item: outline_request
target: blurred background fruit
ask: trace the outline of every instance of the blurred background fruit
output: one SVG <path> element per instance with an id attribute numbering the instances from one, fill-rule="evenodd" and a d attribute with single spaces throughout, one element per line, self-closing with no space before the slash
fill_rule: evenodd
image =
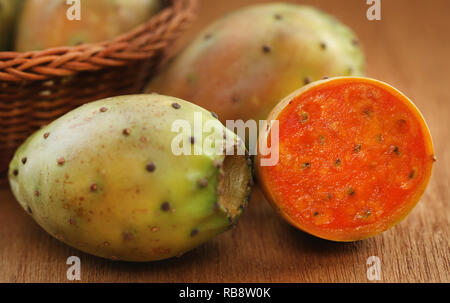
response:
<path id="1" fill-rule="evenodd" d="M 40 50 L 53 47 L 64 46 L 71 46 L 86 43 L 93 43 L 108 40 L 128 31 L 147 20 L 162 8 L 162 0 L 109 0 L 81 1 L 81 20 L 68 20 L 66 13 L 69 7 L 64 0 L 26 0 L 23 11 L 20 18 L 16 42 L 16 51 Z"/>
<path id="2" fill-rule="evenodd" d="M 4 51 L 11 50 L 12 46 L 12 41 L 14 32 L 14 28 L 18 13 L 22 4 L 23 0 L 0 0 L 0 51 Z"/>
<path id="3" fill-rule="evenodd" d="M 146 92 L 156 92 L 189 100 L 218 114 L 221 121 L 241 119 L 245 120 L 254 119 L 258 120 L 265 119 L 270 110 L 283 98 L 293 91 L 304 85 L 327 76 L 363 75 L 365 68 L 365 61 L 362 49 L 353 31 L 330 15 L 313 7 L 281 3 L 274 3 L 248 7 L 231 13 L 214 22 L 199 34 L 195 40 L 157 77 L 149 85 Z"/>

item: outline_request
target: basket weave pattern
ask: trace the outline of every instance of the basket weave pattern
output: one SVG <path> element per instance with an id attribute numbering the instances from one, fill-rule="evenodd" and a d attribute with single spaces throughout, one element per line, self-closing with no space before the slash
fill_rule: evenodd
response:
<path id="1" fill-rule="evenodd" d="M 165 9 L 148 21 L 129 32 L 109 41 L 72 47 L 60 47 L 41 51 L 23 52 L 0 52 L 0 185 L 5 183 L 9 162 L 15 150 L 31 133 L 69 111 L 82 104 L 107 97 L 140 92 L 154 73 L 157 66 L 166 56 L 168 47 L 190 24 L 194 18 L 199 0 L 171 0 Z"/>

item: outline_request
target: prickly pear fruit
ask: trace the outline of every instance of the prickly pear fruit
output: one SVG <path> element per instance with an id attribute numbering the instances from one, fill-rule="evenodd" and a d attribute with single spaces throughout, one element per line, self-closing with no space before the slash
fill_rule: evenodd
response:
<path id="1" fill-rule="evenodd" d="M 289 4 L 276 3 L 252 6 L 233 13 L 212 24 L 157 77 L 149 84 L 147 91 L 165 94 L 189 100 L 218 114 L 221 121 L 243 119 L 265 119 L 270 110 L 285 96 L 307 83 L 329 76 L 361 75 L 364 70 L 364 62 L 363 53 L 353 32 L 334 18 L 312 7 Z"/>
<path id="2" fill-rule="evenodd" d="M 178 99 L 154 94 L 115 97 L 87 104 L 65 115 L 34 134 L 18 149 L 10 164 L 9 178 L 12 191 L 22 207 L 49 233 L 69 245 L 91 254 L 115 260 L 140 261 L 158 260 L 180 255 L 233 226 L 247 204 L 251 183 L 251 162 L 246 158 L 244 145 L 209 112 L 191 103 Z M 210 142 L 226 142 L 238 150 L 233 154 L 208 153 L 201 147 Z M 175 155 L 172 146 L 187 146 L 198 151 L 195 155 Z M 194 132 L 184 130 L 173 133 L 174 121 L 184 121 Z M 207 124 L 217 130 L 213 132 L 206 129 Z"/>
<path id="3" fill-rule="evenodd" d="M 339 77 L 313 83 L 293 93 L 278 104 L 270 114 L 268 120 L 279 120 L 279 133 L 277 146 L 280 154 L 279 162 L 272 166 L 260 166 L 265 156 L 258 155 L 255 161 L 259 182 L 272 206 L 291 224 L 304 231 L 321 238 L 336 241 L 356 241 L 376 235 L 399 223 L 415 206 L 426 189 L 435 159 L 430 132 L 417 107 L 404 95 L 388 84 L 372 79 L 356 77 Z M 265 141 L 273 135 L 270 127 L 265 131 L 260 131 L 260 140 Z"/>
<path id="4" fill-rule="evenodd" d="M 15 24 L 16 18 L 20 8 L 22 0 L 0 0 L 0 51 L 5 51 L 10 49 L 12 45 L 11 40 L 13 37 L 13 28 Z"/>
<path id="5" fill-rule="evenodd" d="M 147 20 L 162 8 L 162 0 L 109 0 L 81 1 L 80 14 L 80 20 L 70 20 L 67 16 L 70 5 L 67 5 L 65 0 L 27 0 L 20 18 L 18 31 L 16 39 L 16 50 L 20 51 L 39 50 L 61 46 L 71 46 L 86 43 L 92 43 L 104 41 L 115 37 L 132 29 Z"/>

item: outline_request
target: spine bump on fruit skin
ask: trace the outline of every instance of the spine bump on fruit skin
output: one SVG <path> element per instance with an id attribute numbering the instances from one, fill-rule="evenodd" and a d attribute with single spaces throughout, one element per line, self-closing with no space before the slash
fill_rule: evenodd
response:
<path id="1" fill-rule="evenodd" d="M 222 122 L 228 120 L 248 119 L 264 120 L 278 101 L 296 89 L 313 81 L 332 76 L 358 76 L 364 73 L 365 65 L 363 52 L 354 33 L 347 27 L 331 16 L 309 6 L 279 3 L 273 3 L 253 6 L 239 10 L 220 19 L 209 26 L 159 75 L 148 84 L 147 91 L 160 93 L 190 100 L 195 103 L 218 114 Z"/>
<path id="2" fill-rule="evenodd" d="M 179 99 L 154 94 L 110 98 L 85 105 L 65 115 L 34 134 L 19 148 L 10 164 L 9 177 L 12 190 L 19 203 L 46 231 L 63 242 L 89 253 L 114 260 L 141 261 L 159 260 L 177 256 L 197 246 L 234 225 L 247 204 L 251 186 L 251 167 L 245 155 L 228 156 L 217 154 L 183 155 L 179 156 L 173 155 L 171 143 L 176 136 L 182 136 L 183 142 L 192 147 L 203 145 L 210 134 L 221 143 L 226 132 L 227 144 L 236 144 L 237 149 L 245 149 L 239 139 L 207 111 L 193 104 Z M 195 112 L 200 112 L 204 122 L 212 123 L 220 132 L 216 134 L 206 133 L 172 133 L 172 121 L 185 120 L 192 126 Z"/>

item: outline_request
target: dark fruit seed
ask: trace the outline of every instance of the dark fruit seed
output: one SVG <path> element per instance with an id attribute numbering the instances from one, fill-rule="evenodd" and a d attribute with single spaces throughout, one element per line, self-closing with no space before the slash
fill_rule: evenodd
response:
<path id="1" fill-rule="evenodd" d="M 149 163 L 148 165 L 147 163 L 146 170 L 149 172 L 154 172 L 156 168 L 156 167 L 154 163 Z"/>
<path id="2" fill-rule="evenodd" d="M 198 229 L 193 229 L 191 232 L 190 236 L 193 237 L 197 235 L 198 235 L 199 231 Z"/>
<path id="3" fill-rule="evenodd" d="M 61 166 L 62 165 L 65 163 L 65 159 L 62 157 L 61 157 L 57 159 L 57 164 Z"/>
<path id="4" fill-rule="evenodd" d="M 131 130 L 129 128 L 125 128 L 127 129 L 124 129 L 122 133 L 127 136 L 131 134 Z"/>
<path id="5" fill-rule="evenodd" d="M 302 168 L 310 168 L 311 166 L 312 165 L 308 162 L 306 162 L 302 164 Z"/>
<path id="6" fill-rule="evenodd" d="M 161 210 L 166 212 L 170 210 L 171 207 L 169 202 L 163 202 L 161 206 Z"/>
<path id="7" fill-rule="evenodd" d="M 304 84 L 306 85 L 312 82 L 310 77 L 305 77 L 304 80 Z"/>
<path id="8" fill-rule="evenodd" d="M 174 109 L 180 109 L 181 107 L 181 105 L 177 103 L 173 103 L 172 106 Z"/>
<path id="9" fill-rule="evenodd" d="M 353 150 L 355 153 L 359 153 L 361 151 L 362 147 L 359 143 L 358 145 L 355 146 Z"/>
<path id="10" fill-rule="evenodd" d="M 13 171 L 13 175 L 16 176 L 18 176 L 19 171 L 17 170 L 19 169 L 14 169 Z"/>
<path id="11" fill-rule="evenodd" d="M 301 122 L 304 123 L 308 121 L 309 119 L 309 114 L 305 112 L 303 112 L 300 114 L 301 118 Z"/>
<path id="12" fill-rule="evenodd" d="M 355 190 L 353 188 L 349 188 L 348 191 L 347 191 L 350 196 L 354 196 L 355 194 Z"/>
<path id="13" fill-rule="evenodd" d="M 371 210 L 363 210 L 365 211 L 361 211 L 358 215 L 359 218 L 361 219 L 365 219 L 369 218 L 371 214 Z"/>
<path id="14" fill-rule="evenodd" d="M 24 156 L 21 160 L 22 163 L 25 164 L 26 164 L 27 160 L 26 156 L 25 158 Z"/>
<path id="15" fill-rule="evenodd" d="M 191 136 L 189 139 L 191 144 L 195 144 L 195 137 Z"/>
<path id="16" fill-rule="evenodd" d="M 371 109 L 367 108 L 366 107 L 363 111 L 363 114 L 369 117 L 371 117 L 373 112 L 372 111 Z"/>
<path id="17" fill-rule="evenodd" d="M 32 214 L 32 210 L 28 205 L 27 210 L 29 214 Z"/>
<path id="18" fill-rule="evenodd" d="M 416 173 L 415 170 L 412 170 L 409 175 L 409 178 L 412 179 L 414 178 Z"/>
<path id="19" fill-rule="evenodd" d="M 320 44 L 321 49 L 326 50 L 327 46 L 326 43 L 322 42 Z"/>
<path id="20" fill-rule="evenodd" d="M 212 38 L 212 34 L 206 34 L 204 37 L 205 40 L 210 40 L 208 39 Z"/>
<path id="21" fill-rule="evenodd" d="M 391 151 L 397 155 L 401 154 L 400 153 L 399 148 L 396 146 L 391 146 Z"/>
<path id="22" fill-rule="evenodd" d="M 101 107 L 100 109 L 100 113 L 101 111 L 102 113 L 107 111 L 108 109 L 105 107 Z"/>
<path id="23" fill-rule="evenodd" d="M 335 161 L 335 165 L 337 166 L 340 166 L 342 162 L 340 159 L 338 159 Z"/>
<path id="24" fill-rule="evenodd" d="M 328 78 L 330 77 L 326 76 L 321 79 L 324 80 L 330 79 Z"/>
<path id="25" fill-rule="evenodd" d="M 407 123 L 405 119 L 401 119 L 397 121 L 398 128 L 399 127 L 405 127 Z"/>
<path id="26" fill-rule="evenodd" d="M 382 134 L 378 134 L 377 137 L 377 141 L 381 143 L 383 140 L 383 135 Z"/>
<path id="27" fill-rule="evenodd" d="M 324 145 L 326 142 L 325 137 L 323 135 L 319 135 L 319 140 L 321 145 Z"/>
<path id="28" fill-rule="evenodd" d="M 314 212 L 313 215 L 314 216 L 318 216 L 320 214 L 318 212 Z"/>
<path id="29" fill-rule="evenodd" d="M 36 190 L 35 189 L 34 194 L 36 197 L 39 197 L 39 192 L 40 191 Z"/>
<path id="30" fill-rule="evenodd" d="M 49 137 L 50 133 L 48 131 L 46 134 L 45 132 L 43 136 L 45 140 L 46 139 Z"/>
<path id="31" fill-rule="evenodd" d="M 98 185 L 97 184 L 93 184 L 90 186 L 90 190 L 94 192 L 98 190 Z"/>
<path id="32" fill-rule="evenodd" d="M 218 119 L 218 115 L 214 112 L 211 112 L 211 113 L 214 118 Z"/>

